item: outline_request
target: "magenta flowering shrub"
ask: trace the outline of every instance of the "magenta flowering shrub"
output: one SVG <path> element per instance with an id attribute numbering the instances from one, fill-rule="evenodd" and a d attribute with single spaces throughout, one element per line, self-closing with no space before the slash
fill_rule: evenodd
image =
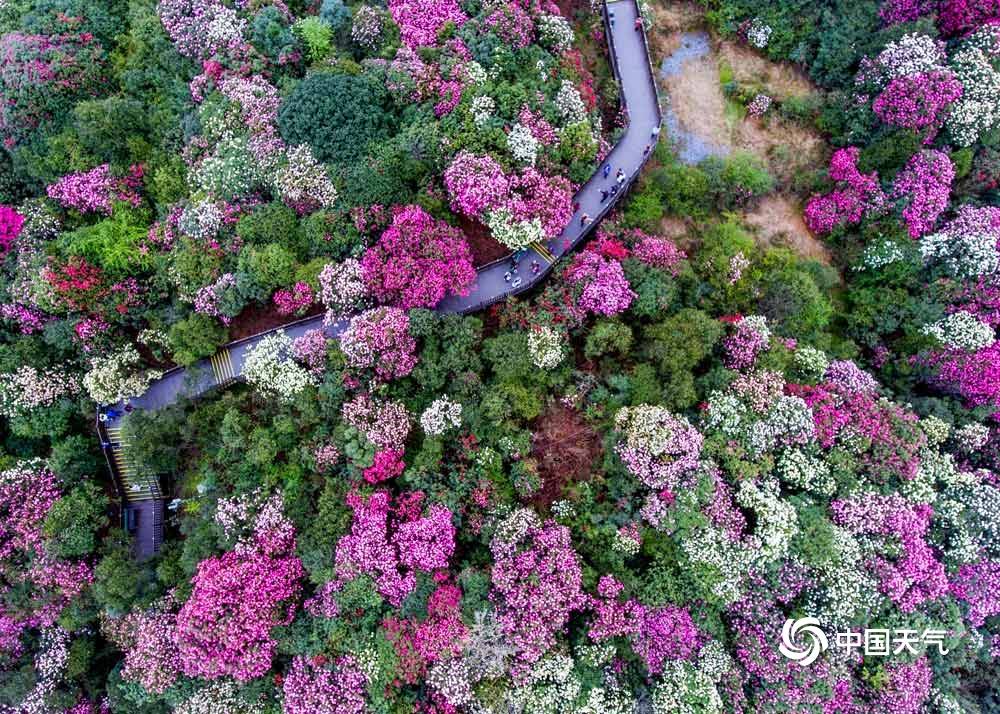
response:
<path id="1" fill-rule="evenodd" d="M 310 658 L 298 656 L 293 659 L 291 668 L 285 676 L 282 686 L 283 701 L 281 710 L 286 714 L 362 714 L 366 709 L 367 678 L 352 657 L 346 655 L 327 667 L 320 657 Z"/>
<path id="2" fill-rule="evenodd" d="M 632 648 L 643 661 L 650 674 L 655 675 L 661 673 L 665 661 L 691 658 L 698 648 L 699 634 L 689 613 L 683 608 L 671 605 L 667 605 L 654 609 L 648 609 L 642 614 Z"/>
<path id="3" fill-rule="evenodd" d="M 985 25 L 997 22 L 1000 18 L 1000 2 L 996 0 L 942 0 L 938 12 L 938 25 L 944 34 L 949 35 L 961 34 Z"/>
<path id="4" fill-rule="evenodd" d="M 943 566 L 936 558 L 925 538 L 933 513 L 931 506 L 924 504 L 913 504 L 898 496 L 880 496 L 869 494 L 857 500 L 831 502 L 830 509 L 834 522 L 846 528 L 853 533 L 871 535 L 892 539 L 898 544 L 900 555 L 894 561 L 879 555 L 868 563 L 879 582 L 879 589 L 895 602 L 903 612 L 910 612 L 926 601 L 938 598 L 946 594 L 949 586 Z"/>
<path id="5" fill-rule="evenodd" d="M 804 216 L 809 229 L 818 234 L 824 234 L 845 223 L 850 224 L 858 223 L 867 215 L 873 215 L 883 211 L 886 201 L 886 197 L 881 187 L 877 173 L 861 174 L 857 167 L 857 162 L 860 152 L 858 146 L 835 151 L 831 159 L 828 177 L 839 184 L 835 190 L 827 194 L 811 198 L 806 207 Z"/>
<path id="6" fill-rule="evenodd" d="M 629 284 L 619 261 L 606 259 L 594 251 L 586 250 L 576 255 L 565 273 L 566 279 L 578 293 L 578 306 L 594 315 L 612 316 L 627 310 L 636 296 Z"/>
<path id="7" fill-rule="evenodd" d="M 279 314 L 286 316 L 295 314 L 302 315 L 312 305 L 314 298 L 311 286 L 305 282 L 299 281 L 290 289 L 279 289 L 273 294 L 272 299 Z"/>
<path id="8" fill-rule="evenodd" d="M 580 562 L 571 542 L 569 529 L 550 521 L 541 524 L 532 512 L 515 511 L 499 528 L 490 545 L 494 560 L 491 578 L 493 587 L 490 597 L 497 606 L 500 628 L 517 651 L 517 659 L 522 669 L 538 661 L 555 643 L 557 635 L 567 623 L 572 613 L 585 607 L 588 600 L 582 590 Z"/>
<path id="9" fill-rule="evenodd" d="M 450 199 L 452 209 L 469 217 L 478 218 L 504 204 L 510 190 L 510 183 L 500 164 L 489 155 L 477 155 L 464 151 L 456 156 L 445 170 L 443 177 Z"/>
<path id="10" fill-rule="evenodd" d="M 294 556 L 294 534 L 289 532 L 290 524 L 263 522 L 258 524 L 255 542 L 201 561 L 192 582 L 192 594 L 177 614 L 175 636 L 184 674 L 209 679 L 231 677 L 239 681 L 247 681 L 262 676 L 270 668 L 277 646 L 271 630 L 276 625 L 289 623 L 294 615 L 304 570 L 298 558 Z"/>
<path id="11" fill-rule="evenodd" d="M 404 309 L 419 307 L 433 308 L 448 294 L 467 295 L 475 277 L 471 252 L 462 232 L 442 221 L 436 220 L 419 206 L 405 206 L 395 210 L 391 224 L 382 234 L 377 244 L 367 250 L 361 262 L 364 277 L 370 291 L 378 300 L 394 304 Z"/>
<path id="12" fill-rule="evenodd" d="M 8 206 L 0 204 L 0 258 L 9 252 L 17 238 L 20 234 L 24 219 L 17 211 Z"/>
<path id="13" fill-rule="evenodd" d="M 106 618 L 102 623 L 102 632 L 125 654 L 121 674 L 124 681 L 139 683 L 146 691 L 160 695 L 175 683 L 181 671 L 180 655 L 174 639 L 176 624 L 176 615 L 170 611 L 170 597 L 163 602 L 159 602 L 146 611 L 136 610 L 118 619 Z"/>
<path id="14" fill-rule="evenodd" d="M 0 592 L 23 591 L 25 596 L 7 601 L 0 615 L 0 653 L 16 657 L 25 649 L 25 636 L 31 631 L 52 627 L 67 607 L 78 598 L 93 580 L 92 569 L 85 563 L 58 559 L 48 552 L 43 527 L 46 517 L 61 494 L 55 475 L 38 461 L 23 461 L 0 473 Z"/>
<path id="15" fill-rule="evenodd" d="M 959 395 L 969 406 L 988 406 L 992 408 L 1000 408 L 1000 340 L 971 353 L 959 350 L 940 352 L 928 356 L 927 363 L 936 370 L 932 381 L 945 391 Z"/>
<path id="16" fill-rule="evenodd" d="M 517 173 L 507 174 L 496 160 L 487 155 L 480 156 L 464 151 L 458 154 L 444 172 L 444 180 L 452 209 L 471 218 L 484 220 L 490 212 L 507 211 L 514 221 L 529 221 L 537 218 L 541 223 L 544 235 L 550 238 L 558 235 L 569 221 L 573 213 L 572 205 L 573 187 L 567 179 L 559 176 L 547 176 L 530 166 Z"/>
<path id="17" fill-rule="evenodd" d="M 678 248 L 673 241 L 657 236 L 651 236 L 636 230 L 631 235 L 632 239 L 638 241 L 632 249 L 632 256 L 646 264 L 669 272 L 676 277 L 679 273 L 680 264 L 687 258 L 685 252 Z"/>
<path id="18" fill-rule="evenodd" d="M 141 166 L 132 166 L 126 176 L 120 178 L 114 177 L 108 164 L 103 164 L 89 171 L 70 174 L 63 177 L 46 188 L 47 195 L 65 207 L 84 213 L 98 212 L 107 215 L 111 214 L 114 201 L 120 201 L 139 207 L 142 200 L 138 192 L 142 185 L 143 170 Z"/>
<path id="19" fill-rule="evenodd" d="M 394 21 L 399 27 L 402 41 L 411 48 L 437 45 L 437 33 L 448 22 L 460 28 L 468 19 L 459 6 L 458 0 L 433 0 L 429 1 L 411 0 L 391 0 L 388 7 Z"/>
<path id="20" fill-rule="evenodd" d="M 951 185 L 955 175 L 954 167 L 949 157 L 942 152 L 934 150 L 926 150 L 911 157 L 905 166 L 894 179 L 890 197 L 901 201 L 906 205 L 901 212 L 911 238 L 917 238 L 931 231 L 942 212 L 947 208 Z"/>
<path id="21" fill-rule="evenodd" d="M 889 25 L 911 22 L 934 11 L 938 0 L 883 0 L 878 13 L 884 22 Z"/>
<path id="22" fill-rule="evenodd" d="M 531 17 L 519 3 L 511 2 L 512 3 L 499 4 L 494 11 L 485 18 L 483 25 L 498 36 L 506 44 L 518 48 L 523 48 L 532 43 L 534 35 L 534 24 Z"/>
<path id="23" fill-rule="evenodd" d="M 251 52 L 252 48 L 244 38 L 248 25 L 247 20 L 239 15 L 236 10 L 217 0 L 161 0 L 157 7 L 159 17 L 176 50 L 182 55 L 197 60 L 210 60 L 217 57 L 243 58 Z"/>
<path id="24" fill-rule="evenodd" d="M 341 348 L 345 355 L 349 366 L 359 370 L 372 370 L 377 378 L 384 381 L 389 381 L 409 375 L 417 363 L 415 339 L 409 334 L 409 317 L 403 310 L 393 307 L 383 307 L 368 310 L 352 318 L 348 327 L 341 336 Z"/>
<path id="25" fill-rule="evenodd" d="M 345 422 L 362 434 L 366 439 L 380 450 L 403 450 L 403 446 L 411 427 L 410 416 L 402 402 L 389 401 L 385 402 L 373 400 L 368 394 L 361 394 L 343 404 L 341 412 Z"/>
<path id="26" fill-rule="evenodd" d="M 428 516 L 402 514 L 400 518 L 390 517 L 390 495 L 384 491 L 377 491 L 367 498 L 357 493 L 348 494 L 347 505 L 355 512 L 350 533 L 342 536 L 337 545 L 335 557 L 335 571 L 340 582 L 348 581 L 364 575 L 372 577 L 379 594 L 397 608 L 416 586 L 415 570 L 426 571 L 448 567 L 448 561 L 455 549 L 455 530 L 451 520 L 451 511 L 437 503 L 430 507 Z"/>
<path id="27" fill-rule="evenodd" d="M 876 98 L 872 106 L 873 110 L 880 120 L 887 124 L 921 131 L 928 128 L 930 139 L 943 124 L 948 107 L 956 100 L 962 96 L 963 87 L 952 72 L 944 70 L 936 70 L 893 78 Z"/>
<path id="28" fill-rule="evenodd" d="M 9 32 L 0 36 L 0 113 L 0 135 L 6 148 L 12 148 L 29 137 L 33 131 L 50 122 L 63 120 L 76 98 L 94 92 L 99 88 L 104 72 L 104 51 L 100 43 L 89 33 L 53 35 L 24 34 L 20 32 Z"/>
<path id="29" fill-rule="evenodd" d="M 885 668 L 888 679 L 885 685 L 878 691 L 872 704 L 877 710 L 902 714 L 919 714 L 930 700 L 931 694 L 932 671 L 927 657 L 923 656 L 910 663 L 891 663 Z"/>
<path id="30" fill-rule="evenodd" d="M 377 484 L 401 475 L 405 469 L 403 458 L 405 451 L 397 449 L 383 449 L 375 453 L 372 465 L 363 471 L 363 479 L 370 484 Z"/>
<path id="31" fill-rule="evenodd" d="M 983 560 L 978 563 L 962 564 L 950 584 L 951 595 L 967 604 L 967 619 L 972 627 L 982 627 L 986 619 L 1000 614 L 1000 561 Z"/>
<path id="32" fill-rule="evenodd" d="M 615 416 L 615 428 L 623 437 L 615 446 L 615 451 L 630 473 L 651 489 L 676 491 L 681 485 L 683 477 L 698 468 L 704 438 L 685 417 L 672 414 L 663 407 L 646 405 L 621 408 Z"/>

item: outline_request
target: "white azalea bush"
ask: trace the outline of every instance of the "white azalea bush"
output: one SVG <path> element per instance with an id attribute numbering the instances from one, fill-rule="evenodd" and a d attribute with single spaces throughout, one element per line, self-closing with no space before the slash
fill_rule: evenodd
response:
<path id="1" fill-rule="evenodd" d="M 292 340 L 281 330 L 263 337 L 259 343 L 247 350 L 242 373 L 248 384 L 264 396 L 274 397 L 285 402 L 290 402 L 307 388 L 316 384 L 316 377 L 307 369 L 296 363 L 293 359 Z"/>

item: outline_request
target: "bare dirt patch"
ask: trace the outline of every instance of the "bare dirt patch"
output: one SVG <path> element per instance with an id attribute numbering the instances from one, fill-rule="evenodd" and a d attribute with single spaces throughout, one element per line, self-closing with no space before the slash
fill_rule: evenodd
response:
<path id="1" fill-rule="evenodd" d="M 781 100 L 791 97 L 802 97 L 810 95 L 816 90 L 803 72 L 789 63 L 778 63 L 771 61 L 751 48 L 731 41 L 722 41 L 717 43 L 717 52 L 720 59 L 728 64 L 731 69 L 734 81 L 745 84 L 761 84 L 766 86 L 772 97 Z"/>
<path id="2" fill-rule="evenodd" d="M 796 203 L 784 196 L 772 195 L 763 199 L 754 210 L 744 215 L 744 222 L 754 229 L 759 243 L 769 247 L 786 247 L 803 257 L 815 260 L 825 265 L 832 265 L 832 257 L 828 248 L 808 230 L 802 217 L 802 208 Z"/>
<path id="3" fill-rule="evenodd" d="M 532 502 L 539 506 L 546 506 L 563 497 L 567 489 L 575 483 L 586 480 L 600 463 L 602 450 L 600 437 L 584 420 L 580 413 L 555 401 L 540 417 L 534 425 L 532 455 L 537 464 L 541 485 Z"/>

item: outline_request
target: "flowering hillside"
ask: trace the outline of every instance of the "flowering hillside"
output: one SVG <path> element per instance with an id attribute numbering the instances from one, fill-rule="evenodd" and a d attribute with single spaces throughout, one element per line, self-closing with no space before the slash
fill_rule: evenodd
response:
<path id="1" fill-rule="evenodd" d="M 1000 46 L 1000 4 L 987 0 L 709 0 L 697 7 L 664 1 L 609 4 L 619 22 L 606 24 L 601 3 L 528 0 L 0 0 L 0 711 L 4 714 L 996 714 L 1000 711 Z M 665 131 L 641 125 L 644 169 L 633 185 L 606 159 L 628 124 L 605 33 L 636 41 L 656 68 L 679 32 L 696 27 L 713 49 L 744 62 L 708 67 L 721 112 L 758 143 L 687 165 Z M 481 268 L 499 257 L 495 305 L 461 315 L 445 308 L 480 289 Z M 783 236 L 759 222 L 775 204 L 793 208 L 799 232 Z M 575 204 L 585 183 L 611 215 L 590 224 Z M 591 229 L 587 241 L 562 256 L 559 237 L 567 226 Z"/>

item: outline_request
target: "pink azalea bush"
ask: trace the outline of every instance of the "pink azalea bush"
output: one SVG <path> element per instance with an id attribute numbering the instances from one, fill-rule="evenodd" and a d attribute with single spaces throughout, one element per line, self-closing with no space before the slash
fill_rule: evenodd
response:
<path id="1" fill-rule="evenodd" d="M 350 533 L 342 536 L 337 545 L 335 556 L 335 572 L 341 583 L 365 575 L 372 577 L 379 594 L 397 608 L 416 586 L 416 570 L 425 571 L 446 567 L 455 547 L 455 531 L 450 510 L 438 504 L 431 506 L 429 515 L 410 514 L 399 519 L 390 517 L 391 504 L 389 494 L 384 491 L 377 491 L 367 498 L 354 492 L 347 496 L 347 505 L 355 512 Z"/>
<path id="2" fill-rule="evenodd" d="M 354 658 L 345 656 L 328 666 L 319 658 L 296 656 L 282 684 L 283 714 L 361 714 L 365 711 L 367 679 Z"/>
<path id="3" fill-rule="evenodd" d="M 918 238 L 932 230 L 938 218 L 947 207 L 952 183 L 955 175 L 954 167 L 947 154 L 936 150 L 926 150 L 911 157 L 905 166 L 894 179 L 890 196 L 905 203 L 902 214 L 911 237 Z"/>
<path id="4" fill-rule="evenodd" d="M 883 123 L 920 131 L 931 128 L 930 137 L 943 125 L 948 107 L 962 96 L 963 88 L 952 72 L 945 70 L 935 70 L 893 78 L 876 98 L 872 106 L 873 110 Z"/>
<path id="5" fill-rule="evenodd" d="M 4 256 L 10 250 L 21 231 L 24 221 L 24 217 L 11 207 L 0 204 L 0 257 Z"/>
<path id="6" fill-rule="evenodd" d="M 400 30 L 400 35 L 403 43 L 413 48 L 420 46 L 433 46 L 437 44 L 437 33 L 447 22 L 459 28 L 469 19 L 459 7 L 457 0 L 434 0 L 430 2 L 423 2 L 416 0 L 392 0 L 389 4 L 389 11 Z"/>
<path id="7" fill-rule="evenodd" d="M 291 290 L 280 289 L 275 292 L 272 298 L 279 314 L 285 316 L 296 314 L 304 314 L 305 310 L 312 304 L 314 299 L 312 289 L 308 283 L 300 281 L 295 283 Z"/>
<path id="8" fill-rule="evenodd" d="M 827 194 L 811 198 L 806 207 L 804 217 L 810 230 L 818 234 L 824 234 L 845 223 L 851 224 L 860 222 L 864 216 L 877 213 L 883 210 L 886 200 L 877 173 L 861 174 L 856 165 L 860 154 L 858 146 L 838 150 L 832 155 L 829 171 L 830 178 L 839 184 L 836 189 Z"/>
<path id="9" fill-rule="evenodd" d="M 109 164 L 103 164 L 89 171 L 65 175 L 46 189 L 48 196 L 63 206 L 84 213 L 98 212 L 110 216 L 114 202 L 119 201 L 139 206 L 142 200 L 138 192 L 142 181 L 143 171 L 141 166 L 132 166 L 126 176 L 121 178 L 113 177 Z"/>
<path id="10" fill-rule="evenodd" d="M 352 318 L 348 327 L 341 336 L 341 348 L 350 367 L 361 370 L 372 370 L 379 379 L 387 381 L 404 377 L 410 373 L 417 363 L 416 342 L 409 332 L 409 317 L 403 310 L 393 307 L 384 307 L 368 310 Z"/>
<path id="11" fill-rule="evenodd" d="M 579 293 L 577 300 L 579 307 L 593 314 L 612 316 L 626 311 L 636 297 L 626 278 L 620 262 L 603 258 L 598 252 L 587 250 L 576 255 L 565 273 L 566 279 Z"/>
<path id="12" fill-rule="evenodd" d="M 391 224 L 382 234 L 377 244 L 367 250 L 361 262 L 365 280 L 371 293 L 380 301 L 391 303 L 405 309 L 417 307 L 433 308 L 448 294 L 467 295 L 476 276 L 469 247 L 461 231 L 435 219 L 418 206 L 410 205 L 395 210 Z"/>
<path id="13" fill-rule="evenodd" d="M 277 647 L 272 631 L 274 626 L 289 623 L 293 617 L 305 570 L 294 553 L 295 543 L 293 526 L 279 512 L 266 508 L 256 526 L 253 542 L 200 562 L 192 582 L 192 594 L 178 612 L 174 637 L 181 660 L 181 669 L 186 675 L 214 679 L 227 676 L 243 682 L 262 676 L 269 670 Z"/>
<path id="14" fill-rule="evenodd" d="M 874 556 L 868 564 L 879 581 L 879 588 L 895 602 L 903 612 L 910 612 L 926 601 L 946 595 L 949 586 L 943 566 L 936 558 L 925 537 L 934 512 L 930 505 L 913 504 L 898 496 L 877 496 L 869 493 L 863 498 L 849 501 L 839 500 L 831 503 L 830 508 L 834 522 L 857 534 L 869 534 L 893 539 L 898 543 L 901 555 L 893 561 L 881 556 Z"/>
<path id="15" fill-rule="evenodd" d="M 490 596 L 496 605 L 501 629 L 516 650 L 520 671 L 537 661 L 555 644 L 556 636 L 567 623 L 572 613 L 585 607 L 587 600 L 581 588 L 582 575 L 579 558 L 573 548 L 568 529 L 551 521 L 540 523 L 535 515 L 516 510 L 493 538 L 490 545 L 494 560 L 491 577 L 493 587 Z"/>

